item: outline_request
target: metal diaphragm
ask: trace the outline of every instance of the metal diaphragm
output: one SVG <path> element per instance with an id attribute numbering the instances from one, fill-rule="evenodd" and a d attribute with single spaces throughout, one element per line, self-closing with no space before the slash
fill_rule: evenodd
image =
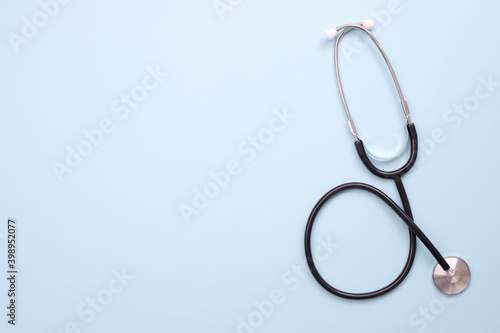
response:
<path id="1" fill-rule="evenodd" d="M 453 256 L 445 257 L 446 262 L 450 265 L 450 269 L 445 272 L 439 264 L 434 267 L 433 276 L 433 280 L 437 288 L 442 292 L 446 294 L 452 295 L 457 294 L 461 292 L 466 289 L 469 284 L 471 277 L 471 273 L 469 267 L 465 261 L 460 258 Z"/>

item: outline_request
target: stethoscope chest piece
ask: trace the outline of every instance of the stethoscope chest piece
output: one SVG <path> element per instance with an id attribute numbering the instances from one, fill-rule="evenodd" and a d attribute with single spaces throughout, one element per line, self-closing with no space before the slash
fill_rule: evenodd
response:
<path id="1" fill-rule="evenodd" d="M 446 294 L 452 295 L 460 293 L 466 289 L 471 279 L 471 272 L 466 262 L 460 258 L 452 256 L 448 256 L 450 257 L 445 257 L 446 262 L 450 265 L 450 269 L 446 271 L 438 264 L 434 267 L 433 276 L 433 280 L 437 288 L 442 292 Z"/>

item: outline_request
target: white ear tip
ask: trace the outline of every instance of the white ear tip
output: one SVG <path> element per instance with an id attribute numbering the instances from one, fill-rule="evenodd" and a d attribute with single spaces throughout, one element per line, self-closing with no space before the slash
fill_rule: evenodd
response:
<path id="1" fill-rule="evenodd" d="M 334 29 L 330 29 L 326 31 L 326 36 L 329 40 L 333 40 L 337 34 L 337 30 L 333 28 Z"/>
<path id="2" fill-rule="evenodd" d="M 372 19 L 366 19 L 362 24 L 364 28 L 368 29 L 372 29 L 374 26 L 374 20 Z"/>

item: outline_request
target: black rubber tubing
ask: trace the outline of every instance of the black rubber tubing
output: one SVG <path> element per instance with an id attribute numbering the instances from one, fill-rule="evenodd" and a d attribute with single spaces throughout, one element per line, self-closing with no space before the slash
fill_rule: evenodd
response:
<path id="1" fill-rule="evenodd" d="M 342 184 L 329 191 L 317 202 L 310 215 L 306 226 L 305 237 L 305 250 L 307 262 L 312 274 L 318 283 L 325 289 L 331 293 L 340 297 L 359 300 L 377 297 L 382 295 L 392 290 L 400 284 L 408 274 L 412 266 L 416 251 L 416 236 L 424 244 L 445 271 L 450 268 L 447 262 L 428 238 L 414 222 L 408 198 L 401 179 L 402 175 L 410 170 L 416 160 L 417 150 L 417 136 L 415 128 L 413 124 L 408 124 L 407 127 L 411 141 L 411 150 L 410 157 L 407 163 L 399 169 L 391 172 L 383 171 L 375 167 L 368 158 L 361 140 L 355 142 L 356 148 L 360 157 L 367 168 L 376 175 L 383 178 L 391 178 L 394 180 L 403 205 L 404 210 L 388 196 L 383 192 L 376 188 L 368 184 L 355 182 Z M 319 273 L 314 263 L 311 248 L 311 237 L 313 225 L 316 217 L 318 213 L 326 202 L 337 194 L 350 189 L 358 189 L 367 191 L 375 195 L 384 201 L 408 226 L 410 239 L 409 252 L 406 264 L 401 272 L 396 279 L 386 286 L 373 292 L 361 293 L 353 293 L 345 292 L 335 288 L 325 281 Z"/>

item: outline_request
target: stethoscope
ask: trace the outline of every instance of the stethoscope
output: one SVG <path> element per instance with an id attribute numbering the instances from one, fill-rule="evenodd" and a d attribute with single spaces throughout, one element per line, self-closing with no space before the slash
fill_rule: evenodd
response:
<path id="1" fill-rule="evenodd" d="M 382 191 L 368 184 L 355 182 L 342 184 L 327 192 L 315 205 L 308 219 L 305 234 L 305 250 L 307 262 L 313 276 L 322 287 L 334 295 L 350 299 L 366 299 L 380 296 L 396 288 L 405 278 L 408 274 L 414 261 L 416 250 L 416 236 L 425 245 L 437 261 L 433 273 L 433 280 L 437 288 L 442 292 L 448 294 L 457 294 L 463 291 L 469 284 L 471 277 L 470 269 L 465 261 L 460 258 L 452 256 L 444 258 L 418 226 L 414 223 L 410 205 L 401 177 L 410 170 L 416 161 L 418 146 L 415 126 L 410 119 L 410 112 L 395 73 L 389 60 L 378 41 L 369 30 L 375 25 L 372 19 L 357 23 L 343 25 L 335 29 L 330 29 L 326 33 L 328 39 L 333 40 L 341 30 L 337 38 L 334 49 L 335 69 L 340 95 L 347 115 L 349 128 L 355 139 L 355 147 L 362 162 L 374 175 L 394 181 L 401 199 L 404 210 Z M 406 223 L 409 229 L 410 246 L 407 261 L 402 271 L 393 282 L 382 288 L 375 291 L 364 293 L 352 293 L 339 290 L 325 281 L 316 268 L 311 249 L 311 235 L 314 222 L 319 212 L 326 203 L 335 196 L 347 190 L 352 189 L 363 190 L 373 194 L 383 201 Z M 383 171 L 374 166 L 367 155 L 367 151 L 359 138 L 346 101 L 339 73 L 338 56 L 338 46 L 341 39 L 350 29 L 358 29 L 367 34 L 375 44 L 383 57 L 389 69 L 397 89 L 406 119 L 406 125 L 410 143 L 410 156 L 407 162 L 397 170 L 391 171 Z"/>

